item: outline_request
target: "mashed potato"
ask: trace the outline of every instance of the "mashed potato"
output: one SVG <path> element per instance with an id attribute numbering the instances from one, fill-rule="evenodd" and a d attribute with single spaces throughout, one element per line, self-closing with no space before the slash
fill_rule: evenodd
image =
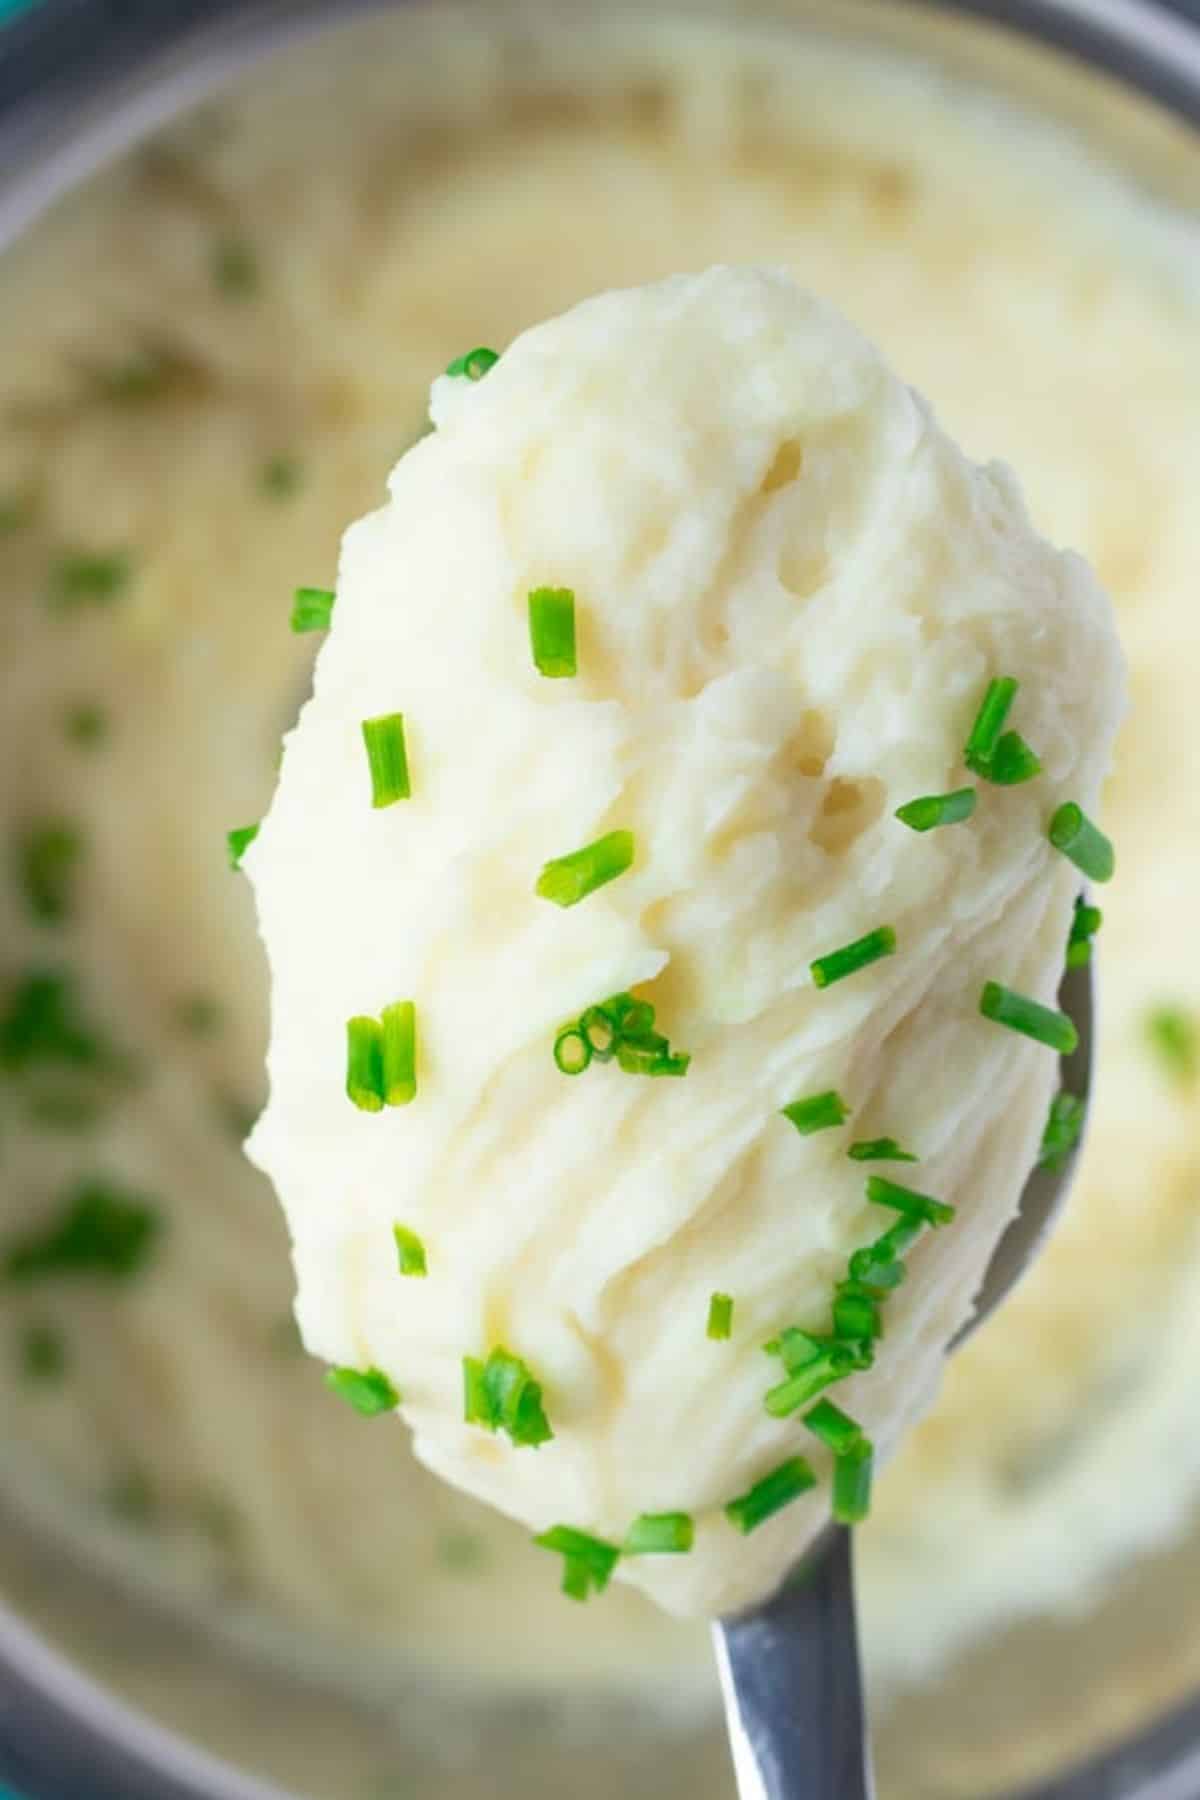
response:
<path id="1" fill-rule="evenodd" d="M 773 1417 L 762 1401 L 786 1376 L 762 1346 L 785 1326 L 822 1334 L 851 1256 L 897 1219 L 871 1202 L 848 1144 L 892 1134 L 920 1158 L 917 1186 L 958 1208 L 959 1218 L 913 1251 L 911 1279 L 889 1299 L 878 1361 L 837 1393 L 884 1450 L 933 1398 L 943 1349 L 961 1323 L 1033 1161 L 1058 1073 L 1054 1053 L 979 1016 L 987 980 L 1054 1003 L 1079 873 L 1047 843 L 1047 820 L 1063 799 L 1094 810 L 1120 715 L 1120 660 L 1108 604 L 1084 563 L 1037 538 L 1009 473 L 971 465 L 862 337 L 783 275 L 721 268 L 589 301 L 520 338 L 482 381 L 447 375 L 434 389 L 435 432 L 399 462 L 387 505 L 347 534 L 330 636 L 259 837 L 247 857 L 274 980 L 269 1102 L 249 1148 L 280 1191 L 294 1238 L 299 1316 L 308 1347 L 335 1365 L 382 1372 L 401 1395 L 420 1457 L 446 1478 L 541 1531 L 563 1523 L 619 1546 L 636 1515 L 684 1512 L 696 1521 L 691 1554 L 625 1558 L 623 1574 L 681 1614 L 728 1611 L 768 1592 L 829 1513 L 828 1458 L 791 1405 Z M 984 781 L 973 819 L 926 835 L 894 818 L 904 801 L 964 787 L 963 748 L 989 679 L 1019 676 L 1018 720 L 1044 771 L 1018 786 Z M 605 997 L 632 988 L 692 1059 L 684 1080 L 652 1081 L 610 1064 L 568 1081 L 552 1057 L 556 1027 Z M 419 1041 L 416 1099 L 370 1112 L 346 1097 L 346 1021 L 412 1000 Z M 484 1360 L 500 1346 L 533 1373 L 549 1423 L 506 1439 L 463 1415 L 463 1356 Z M 576 903 L 553 905 L 534 891 L 542 863 L 617 830 L 632 834 L 632 867 Z M 546 680 L 531 658 L 527 595 L 549 585 L 575 595 L 578 677 Z M 722 1508 L 801 1451 L 821 1482 L 753 1535 L 739 1536 Z M 403 710 L 412 794 L 373 810 L 361 722 Z M 826 988 L 809 964 L 885 926 L 896 954 Z M 833 1089 L 851 1116 L 806 1136 L 780 1110 Z M 732 1341 L 706 1340 L 705 1309 L 716 1290 L 735 1299 Z M 420 1237 L 428 1279 L 401 1279 L 395 1225 Z"/>

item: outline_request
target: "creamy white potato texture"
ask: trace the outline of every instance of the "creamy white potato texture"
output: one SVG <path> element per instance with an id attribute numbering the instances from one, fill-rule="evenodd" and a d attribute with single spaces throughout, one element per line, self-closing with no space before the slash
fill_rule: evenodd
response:
<path id="1" fill-rule="evenodd" d="M 1095 812 L 1121 709 L 1121 663 L 1108 603 L 1085 564 L 1037 537 L 1009 473 L 969 463 L 865 338 L 780 273 L 721 268 L 591 300 L 520 338 L 484 379 L 440 378 L 430 434 L 394 470 L 390 503 L 352 528 L 344 544 L 333 627 L 248 867 L 274 978 L 269 1103 L 249 1148 L 275 1182 L 291 1223 L 305 1343 L 331 1364 L 384 1371 L 401 1394 L 420 1457 L 447 1479 L 539 1530 L 565 1523 L 619 1546 L 638 1514 L 685 1511 L 696 1520 L 691 1553 L 624 1558 L 620 1572 L 677 1613 L 716 1613 L 766 1594 L 829 1514 L 830 1458 L 799 1417 L 770 1417 L 763 1397 L 785 1374 L 763 1345 L 787 1325 L 828 1333 L 835 1282 L 897 1215 L 871 1202 L 851 1142 L 892 1135 L 921 1161 L 873 1168 L 955 1205 L 958 1218 L 918 1244 L 907 1283 L 889 1301 L 875 1364 L 836 1391 L 883 1453 L 933 1397 L 946 1344 L 963 1320 L 1033 1161 L 1059 1073 L 1054 1052 L 979 1015 L 987 980 L 1053 1004 L 1080 875 L 1046 840 L 1049 816 L 1066 799 Z M 561 1024 L 622 989 L 651 1001 L 674 1049 L 692 1057 L 685 1077 L 654 1080 L 607 1062 L 568 1077 L 551 1054 Z M 370 1113 L 346 1096 L 347 1021 L 414 1001 L 419 1046 L 416 1100 Z M 464 1420 L 463 1357 L 519 1356 L 540 1384 L 553 1439 L 534 1447 Z M 1040 777 L 1008 787 L 969 775 L 962 750 L 990 678 L 1021 682 L 1011 721 L 1041 757 Z M 633 834 L 633 866 L 568 908 L 534 892 L 543 864 L 618 829 Z M 547 679 L 531 655 L 528 594 L 547 585 L 575 593 L 578 674 Z M 788 1457 L 809 1457 L 817 1487 L 745 1536 L 723 1510 Z M 412 797 L 373 807 L 362 721 L 404 716 Z M 893 816 L 903 802 L 966 785 L 980 788 L 971 820 L 919 835 Z M 814 982 L 812 961 L 886 925 L 896 953 L 831 986 Z M 850 1109 L 845 1124 L 803 1137 L 780 1109 L 832 1089 Z M 402 1277 L 392 1232 L 399 1223 L 424 1240 L 428 1276 Z M 705 1320 L 715 1290 L 734 1297 L 733 1337 L 711 1342 Z"/>

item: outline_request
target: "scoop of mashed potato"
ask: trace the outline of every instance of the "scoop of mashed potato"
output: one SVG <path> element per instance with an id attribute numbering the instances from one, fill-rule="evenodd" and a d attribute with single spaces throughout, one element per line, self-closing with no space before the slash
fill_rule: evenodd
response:
<path id="1" fill-rule="evenodd" d="M 834 1296 L 852 1257 L 901 1217 L 867 1196 L 871 1174 L 953 1205 L 957 1215 L 906 1250 L 907 1280 L 877 1301 L 884 1334 L 827 1393 L 885 1453 L 935 1395 L 941 1363 L 1033 1164 L 1059 1071 L 1054 1051 L 980 1015 L 980 990 L 992 980 L 1053 1007 L 1080 874 L 1046 839 L 1049 817 L 1067 799 L 1094 815 L 1121 708 L 1121 664 L 1108 604 L 1085 564 L 1035 535 L 1011 474 L 969 463 L 868 342 L 831 310 L 770 271 L 720 269 L 594 299 L 522 336 L 493 367 L 436 382 L 430 434 L 393 471 L 389 503 L 347 532 L 331 631 L 260 835 L 246 857 L 274 979 L 270 1101 L 249 1148 L 276 1185 L 291 1224 L 304 1340 L 367 1410 L 399 1406 L 429 1467 L 540 1532 L 564 1525 L 616 1550 L 641 1515 L 688 1514 L 690 1550 L 621 1556 L 616 1572 L 683 1615 L 726 1612 L 768 1593 L 830 1514 L 831 1452 L 803 1422 L 812 1400 L 779 1416 L 763 1403 L 812 1352 L 795 1336 L 789 1363 L 763 1347 L 795 1326 L 830 1356 Z M 652 1048 L 565 1074 L 553 1053 L 562 1027 L 619 993 L 655 1008 Z M 1037 778 L 1009 786 L 964 768 L 964 746 L 990 680 L 1020 681 L 1009 722 L 1041 760 Z M 354 1104 L 347 1091 L 347 1021 L 378 1020 L 399 1001 L 416 1009 L 415 1097 L 365 1029 Z M 575 675 L 542 674 L 531 648 L 529 594 L 545 588 L 574 595 Z M 537 891 L 543 866 L 616 833 L 620 873 L 567 906 Z M 374 792 L 362 725 L 402 714 L 408 777 Z M 814 1483 L 760 1524 L 734 1502 L 803 1456 Z M 973 816 L 924 833 L 895 818 L 907 801 L 975 787 Z M 823 986 L 813 962 L 886 927 L 895 951 Z M 920 1161 L 855 1161 L 850 1146 L 886 1137 Z M 783 1108 L 829 1094 L 812 1132 L 802 1133 Z M 707 1335 L 711 1295 L 733 1299 L 730 1336 Z M 586 1551 L 566 1566 L 576 1587 L 608 1574 Z"/>

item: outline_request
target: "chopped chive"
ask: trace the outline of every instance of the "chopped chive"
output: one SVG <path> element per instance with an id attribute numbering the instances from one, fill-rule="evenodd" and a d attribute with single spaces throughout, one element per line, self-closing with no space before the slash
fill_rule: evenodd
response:
<path id="1" fill-rule="evenodd" d="M 66 713 L 63 723 L 65 734 L 69 741 L 81 748 L 91 749 L 103 742 L 109 732 L 109 719 L 103 708 L 93 703 L 82 702 L 74 705 Z"/>
<path id="2" fill-rule="evenodd" d="M 832 1514 L 837 1523 L 848 1525 L 860 1524 L 869 1516 L 873 1474 L 873 1445 L 864 1436 L 860 1441 L 842 1454 L 835 1457 L 834 1468 Z"/>
<path id="3" fill-rule="evenodd" d="M 76 873 L 83 854 L 83 840 L 77 828 L 65 822 L 57 821 L 31 828 L 21 839 L 18 855 L 20 876 L 30 914 L 43 924 L 62 924 L 71 914 Z"/>
<path id="4" fill-rule="evenodd" d="M 356 1016 L 349 1020 L 347 1026 L 347 1069 L 346 1092 L 353 1104 L 361 1110 L 374 1113 L 382 1110 L 384 1105 L 384 1032 L 380 1022 L 368 1016 Z"/>
<path id="5" fill-rule="evenodd" d="M 624 1554 L 629 1555 L 686 1553 L 692 1549 L 694 1541 L 694 1523 L 690 1514 L 683 1512 L 640 1515 L 630 1526 L 623 1547 Z"/>
<path id="6" fill-rule="evenodd" d="M 1090 879 L 1099 883 L 1107 883 L 1115 872 L 1115 853 L 1111 842 L 1074 802 L 1069 802 L 1060 806 L 1053 815 L 1048 830 L 1049 842 Z"/>
<path id="7" fill-rule="evenodd" d="M 491 1432 L 503 1429 L 516 1447 L 537 1447 L 553 1438 L 554 1434 L 543 1407 L 542 1389 L 522 1360 L 501 1347 L 494 1347 L 485 1363 L 469 1356 L 463 1358 L 465 1422 L 478 1425 Z"/>
<path id="8" fill-rule="evenodd" d="M 987 775 L 1005 723 L 1019 687 L 1017 680 L 1010 677 L 1001 677 L 990 681 L 964 748 L 964 763 L 977 774 Z"/>
<path id="9" fill-rule="evenodd" d="M 848 1373 L 855 1369 L 870 1367 L 873 1357 L 870 1345 L 828 1338 L 794 1327 L 788 1327 L 764 1347 L 767 1354 L 780 1358 L 789 1374 L 795 1374 L 832 1354 L 833 1360 L 843 1372 Z"/>
<path id="10" fill-rule="evenodd" d="M 381 1018 L 382 1096 L 386 1105 L 392 1107 L 407 1105 L 415 1098 L 417 1090 L 415 1005 L 412 1001 L 400 1001 L 384 1007 Z"/>
<path id="11" fill-rule="evenodd" d="M 10 1241 L 0 1257 L 0 1268 L 7 1283 L 25 1285 L 49 1278 L 90 1276 L 112 1280 L 125 1280 L 140 1272 L 150 1258 L 161 1230 L 161 1216 L 155 1204 L 141 1196 L 124 1192 L 104 1180 L 83 1180 L 68 1193 L 59 1214 L 46 1225 L 20 1234 Z"/>
<path id="12" fill-rule="evenodd" d="M 292 632 L 296 634 L 328 630 L 331 624 L 336 595 L 334 591 L 322 588 L 302 586 L 295 589 L 290 623 Z"/>
<path id="13" fill-rule="evenodd" d="M 1200 1026 L 1195 1015 L 1178 1007 L 1162 1006 L 1151 1012 L 1146 1021 L 1147 1034 L 1151 1046 L 1158 1056 L 1165 1072 L 1179 1084 L 1188 1085 L 1194 1083 L 1200 1073 Z"/>
<path id="14" fill-rule="evenodd" d="M 822 1400 L 804 1416 L 804 1423 L 807 1429 L 836 1454 L 844 1454 L 863 1438 L 862 1428 L 848 1415 L 826 1398 Z"/>
<path id="15" fill-rule="evenodd" d="M 260 487 L 266 497 L 278 500 L 289 498 L 298 492 L 303 482 L 303 468 L 298 458 L 286 453 L 275 453 L 264 463 L 260 475 Z"/>
<path id="16" fill-rule="evenodd" d="M 726 1505 L 724 1511 L 729 1522 L 744 1535 L 748 1535 L 767 1520 L 817 1484 L 817 1478 L 808 1461 L 803 1456 L 796 1456 L 780 1464 L 741 1496 Z"/>
<path id="17" fill-rule="evenodd" d="M 10 1072 L 24 1072 L 41 1063 L 59 1063 L 90 1070 L 116 1070 L 122 1060 L 106 1045 L 98 1032 L 83 1020 L 73 979 L 57 971 L 34 971 L 22 979 L 12 991 L 6 1011 L 0 1014 L 0 1068 Z"/>
<path id="18" fill-rule="evenodd" d="M 835 1343 L 822 1348 L 816 1358 L 797 1369 L 782 1382 L 769 1390 L 764 1397 L 764 1408 L 772 1417 L 785 1417 L 796 1411 L 827 1387 L 846 1378 L 853 1370 L 858 1359 L 845 1345 Z"/>
<path id="19" fill-rule="evenodd" d="M 532 656 L 536 667 L 544 677 L 553 678 L 574 677 L 577 673 L 575 595 L 571 589 L 539 588 L 530 592 L 528 598 L 529 625 Z"/>
<path id="20" fill-rule="evenodd" d="M 710 1297 L 706 1331 L 708 1338 L 717 1341 L 731 1339 L 734 1310 L 734 1301 L 731 1295 L 715 1292 Z"/>
<path id="21" fill-rule="evenodd" d="M 620 1037 L 634 1041 L 643 1040 L 653 1031 L 656 1015 L 655 1007 L 648 1001 L 636 998 L 628 992 L 620 992 L 602 1004 L 612 1020 Z"/>
<path id="22" fill-rule="evenodd" d="M 591 1593 L 601 1594 L 608 1585 L 620 1555 L 619 1548 L 589 1534 L 564 1525 L 558 1525 L 534 1537 L 533 1541 L 536 1546 L 561 1554 L 564 1558 L 562 1589 L 572 1600 L 585 1601 Z"/>
<path id="23" fill-rule="evenodd" d="M 393 1410 L 400 1404 L 401 1396 L 386 1374 L 374 1367 L 362 1370 L 347 1366 L 330 1368 L 325 1375 L 326 1386 L 345 1400 L 363 1417 L 374 1417 Z"/>
<path id="24" fill-rule="evenodd" d="M 399 1273 L 406 1277 L 427 1277 L 427 1253 L 422 1239 L 414 1232 L 402 1225 L 396 1223 L 393 1227 L 393 1236 L 398 1255 Z"/>
<path id="25" fill-rule="evenodd" d="M 585 1010 L 578 1023 L 578 1029 L 588 1048 L 590 1061 L 592 1057 L 601 1062 L 607 1062 L 615 1056 L 617 1041 L 617 1023 L 610 1009 L 612 1002 L 594 1004 Z M 651 1026 L 653 1023 L 653 1009 L 651 1008 Z"/>
<path id="26" fill-rule="evenodd" d="M 25 1328 L 21 1335 L 20 1346 L 20 1362 L 23 1375 L 31 1382 L 53 1382 L 61 1379 L 66 1372 L 69 1360 L 66 1340 L 59 1328 L 43 1323 L 32 1323 Z"/>
<path id="27" fill-rule="evenodd" d="M 1042 764 L 1036 754 L 1017 731 L 1004 732 L 997 744 L 988 768 L 981 772 L 984 778 L 996 785 L 1009 786 L 1021 784 L 1041 774 Z"/>
<path id="28" fill-rule="evenodd" d="M 260 829 L 259 823 L 249 826 L 231 829 L 227 833 L 227 842 L 229 865 L 232 870 L 239 870 L 245 852 L 258 836 Z"/>
<path id="29" fill-rule="evenodd" d="M 684 1077 L 687 1073 L 692 1058 L 689 1053 L 671 1053 L 666 1038 L 653 1043 L 631 1041 L 622 1036 L 617 1045 L 617 1065 L 625 1072 L 653 1077 Z"/>
<path id="30" fill-rule="evenodd" d="M 536 885 L 536 894 L 564 908 L 575 905 L 597 889 L 617 878 L 629 869 L 634 860 L 635 846 L 633 834 L 626 830 L 615 830 L 574 852 L 546 863 Z"/>
<path id="31" fill-rule="evenodd" d="M 830 1090 L 813 1096 L 796 1100 L 782 1109 L 782 1116 L 788 1119 L 802 1136 L 812 1135 L 821 1131 L 842 1125 L 849 1115 L 849 1109 L 836 1091 Z"/>
<path id="32" fill-rule="evenodd" d="M 1066 954 L 1066 967 L 1070 969 L 1085 966 L 1092 960 L 1092 940 L 1102 925 L 1103 917 L 1102 911 L 1078 898 L 1075 905 Z"/>
<path id="33" fill-rule="evenodd" d="M 231 298 L 240 299 L 247 298 L 256 292 L 259 286 L 259 267 L 254 253 L 245 242 L 235 239 L 227 239 L 217 244 L 212 254 L 211 267 L 212 278 L 217 288 Z"/>
<path id="34" fill-rule="evenodd" d="M 1057 1094 L 1051 1104 L 1038 1155 L 1038 1165 L 1053 1172 L 1060 1170 L 1079 1141 L 1086 1114 L 1086 1105 L 1084 1100 L 1064 1090 Z"/>
<path id="35" fill-rule="evenodd" d="M 896 1210 L 907 1220 L 937 1227 L 952 1222 L 957 1211 L 953 1206 L 879 1176 L 871 1176 L 867 1178 L 866 1191 L 868 1202 Z"/>
<path id="36" fill-rule="evenodd" d="M 966 787 L 945 794 L 924 796 L 907 803 L 896 809 L 895 817 L 915 832 L 924 833 L 933 829 L 969 820 L 975 812 L 978 799 L 975 788 Z"/>
<path id="37" fill-rule="evenodd" d="M 1054 1050 L 1061 1056 L 1070 1056 L 1078 1047 L 1078 1033 L 1072 1020 L 1064 1013 L 1044 1006 L 995 982 L 987 982 L 982 991 L 978 1008 L 983 1016 L 1026 1036 Z"/>
<path id="38" fill-rule="evenodd" d="M 905 1281 L 907 1274 L 906 1264 L 897 1255 L 878 1252 L 876 1245 L 855 1251 L 849 1265 L 851 1278 L 876 1298 L 885 1298 Z"/>
<path id="39" fill-rule="evenodd" d="M 377 809 L 385 808 L 411 796 L 403 714 L 396 713 L 363 720 L 361 729 L 367 754 L 372 786 L 372 804 Z"/>
<path id="40" fill-rule="evenodd" d="M 572 1023 L 559 1029 L 554 1041 L 553 1055 L 556 1066 L 564 1075 L 575 1076 L 581 1074 L 589 1067 L 594 1053 L 589 1040 L 581 1025 Z"/>
<path id="41" fill-rule="evenodd" d="M 853 1281 L 838 1282 L 832 1309 L 835 1336 L 840 1339 L 856 1342 L 875 1340 L 882 1335 L 882 1322 L 878 1306 L 869 1286 Z"/>
<path id="42" fill-rule="evenodd" d="M 55 610 L 66 611 L 87 604 L 105 604 L 115 599 L 127 586 L 131 578 L 132 566 L 129 556 L 123 552 L 104 553 L 68 552 L 59 557 L 51 572 L 50 606 Z"/>
<path id="43" fill-rule="evenodd" d="M 464 377 L 472 381 L 477 381 L 483 378 L 499 360 L 499 354 L 488 347 L 480 346 L 454 359 L 447 367 L 446 374 L 452 377 Z"/>
<path id="44" fill-rule="evenodd" d="M 915 1154 L 905 1151 L 892 1137 L 856 1141 L 849 1146 L 847 1154 L 850 1159 L 861 1162 L 876 1161 L 885 1161 L 915 1163 L 920 1160 Z"/>
<path id="45" fill-rule="evenodd" d="M 815 987 L 822 989 L 896 952 L 896 934 L 892 927 L 884 926 L 870 932 L 846 946 L 813 961 L 810 968 Z"/>

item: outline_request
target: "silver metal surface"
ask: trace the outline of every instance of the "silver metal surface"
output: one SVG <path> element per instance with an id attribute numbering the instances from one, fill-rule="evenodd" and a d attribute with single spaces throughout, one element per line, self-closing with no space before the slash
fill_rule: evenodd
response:
<path id="1" fill-rule="evenodd" d="M 852 1532 L 832 1526 L 816 1544 L 792 1580 L 767 1604 L 712 1627 L 740 1800 L 871 1800 L 874 1790 L 855 1613 Z M 1082 1139 L 1058 1171 L 1035 1168 L 1024 1187 L 1018 1212 L 998 1244 L 985 1275 L 974 1313 L 951 1346 L 957 1349 L 1004 1300 L 1037 1257 L 1066 1201 L 1082 1146 Z M 1091 1087 L 1094 1034 L 1094 993 L 1090 965 L 1066 974 L 1059 1001 L 1077 1025 L 1079 1047 L 1062 1065 L 1063 1086 L 1085 1098 Z"/>

